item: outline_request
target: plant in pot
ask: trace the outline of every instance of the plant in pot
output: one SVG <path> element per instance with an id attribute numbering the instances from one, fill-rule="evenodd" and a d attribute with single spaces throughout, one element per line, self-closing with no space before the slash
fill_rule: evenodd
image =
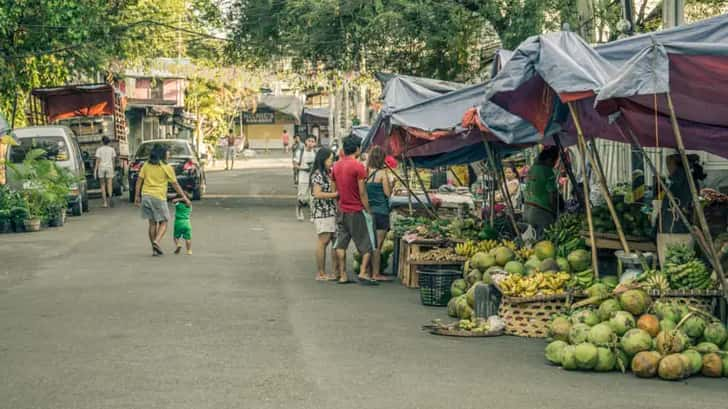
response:
<path id="1" fill-rule="evenodd" d="M 12 223 L 15 232 L 21 232 L 25 231 L 25 223 L 29 218 L 29 212 L 27 207 L 21 206 L 16 206 L 10 209 L 10 214 Z"/>
<path id="2" fill-rule="evenodd" d="M 72 185 L 76 180 L 71 172 L 54 164 L 53 169 L 47 173 L 43 181 L 45 189 L 46 212 L 49 225 L 54 226 L 62 226 L 65 221 L 65 217 L 68 206 L 68 198 Z"/>
<path id="3" fill-rule="evenodd" d="M 12 223 L 11 218 L 10 209 L 4 209 L 0 208 L 0 233 L 9 233 L 12 229 Z"/>

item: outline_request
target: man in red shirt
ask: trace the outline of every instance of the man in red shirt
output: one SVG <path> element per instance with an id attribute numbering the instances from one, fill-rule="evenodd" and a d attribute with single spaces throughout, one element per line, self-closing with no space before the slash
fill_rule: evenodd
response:
<path id="1" fill-rule="evenodd" d="M 362 258 L 361 266 L 358 278 L 362 284 L 378 284 L 375 280 L 368 276 L 368 267 L 373 246 L 371 241 L 368 222 L 364 212 L 369 212 L 369 207 L 366 186 L 367 173 L 363 164 L 356 159 L 360 153 L 361 138 L 351 135 L 343 139 L 344 157 L 335 163 L 332 174 L 338 193 L 339 219 L 336 243 L 336 249 L 339 271 L 339 283 L 348 283 L 345 265 L 346 250 L 352 238 Z"/>

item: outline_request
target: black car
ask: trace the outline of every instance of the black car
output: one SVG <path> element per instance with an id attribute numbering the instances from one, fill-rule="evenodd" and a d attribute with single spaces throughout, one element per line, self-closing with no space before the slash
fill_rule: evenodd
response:
<path id="1" fill-rule="evenodd" d="M 144 163 L 148 160 L 153 147 L 158 144 L 166 145 L 169 154 L 169 158 L 167 162 L 175 171 L 176 176 L 181 188 L 190 194 L 192 200 L 200 200 L 205 190 L 206 180 L 205 174 L 198 157 L 188 142 L 184 140 L 153 140 L 142 143 L 138 148 L 129 166 L 129 198 L 130 202 L 134 202 L 135 189 L 139 173 Z M 172 186 L 169 186 L 169 192 L 174 193 Z"/>

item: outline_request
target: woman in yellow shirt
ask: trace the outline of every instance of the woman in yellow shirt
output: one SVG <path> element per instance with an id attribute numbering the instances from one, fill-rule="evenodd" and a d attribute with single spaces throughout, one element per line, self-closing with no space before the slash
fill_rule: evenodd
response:
<path id="1" fill-rule="evenodd" d="M 166 148 L 161 145 L 155 145 L 150 154 L 150 158 L 141 168 L 136 185 L 135 200 L 135 205 L 142 208 L 142 217 L 150 222 L 148 232 L 154 255 L 164 255 L 159 244 L 165 233 L 170 216 L 167 200 L 168 183 L 171 183 L 174 189 L 182 200 L 189 206 L 191 204 L 187 196 L 178 183 L 173 168 L 166 163 L 168 153 Z"/>

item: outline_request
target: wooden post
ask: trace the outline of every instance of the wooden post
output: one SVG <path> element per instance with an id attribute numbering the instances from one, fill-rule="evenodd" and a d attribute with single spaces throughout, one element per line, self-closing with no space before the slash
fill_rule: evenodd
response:
<path id="1" fill-rule="evenodd" d="M 625 253 L 630 253 L 630 249 L 625 237 L 620 221 L 610 195 L 604 174 L 596 160 L 593 152 L 588 149 L 581 126 L 578 113 L 573 103 L 569 103 L 569 108 L 576 128 L 579 141 L 583 148 L 585 153 L 589 155 L 589 159 L 594 168 L 597 172 L 597 175 L 601 189 L 611 216 L 615 224 L 616 230 L 622 246 Z M 585 187 L 585 197 L 588 190 Z M 586 181 L 586 172 L 583 177 Z"/>
<path id="2" fill-rule="evenodd" d="M 579 137 L 577 141 L 578 149 L 580 153 L 581 170 L 582 176 L 582 186 L 584 198 L 584 205 L 587 217 L 587 221 L 589 230 L 589 234 L 591 245 L 591 249 L 592 265 L 595 277 L 599 277 L 598 264 L 598 250 L 596 246 L 596 241 L 592 216 L 591 205 L 588 194 L 589 190 L 586 163 L 586 148 L 582 137 Z M 573 111 L 571 104 L 569 104 L 569 109 Z"/>
<path id="3" fill-rule="evenodd" d="M 687 176 L 688 183 L 691 193 L 695 210 L 703 232 L 702 232 L 707 242 L 709 252 L 705 254 L 713 259 L 717 274 L 726 296 L 728 296 L 728 289 L 725 285 L 725 275 L 719 258 L 715 250 L 711 233 L 702 207 L 694 180 L 690 172 L 690 168 L 683 141 L 680 129 L 675 112 L 670 92 L 667 92 L 666 94 L 671 120 L 673 130 L 676 142 L 683 166 Z"/>
<path id="4" fill-rule="evenodd" d="M 521 235 L 515 217 L 514 209 L 510 200 L 510 196 L 505 185 L 505 178 L 502 166 L 496 162 L 495 156 L 492 151 L 490 144 L 487 140 L 484 144 L 490 162 L 494 170 L 494 177 L 495 181 L 499 186 L 502 195 L 506 204 L 508 216 L 512 224 L 516 236 L 520 241 Z M 499 173 L 502 178 L 501 180 L 499 177 Z"/>
<path id="5" fill-rule="evenodd" d="M 412 213 L 411 197 L 414 197 L 417 202 L 424 207 L 428 214 L 434 219 L 439 219 L 439 216 L 433 211 L 424 203 L 422 202 L 420 198 L 415 195 L 411 190 L 409 184 L 404 181 L 392 168 L 385 164 L 388 170 L 390 170 L 397 180 L 404 185 L 408 192 L 410 202 L 409 207 L 410 205 L 410 217 Z M 427 192 L 424 193 L 427 194 Z"/>

